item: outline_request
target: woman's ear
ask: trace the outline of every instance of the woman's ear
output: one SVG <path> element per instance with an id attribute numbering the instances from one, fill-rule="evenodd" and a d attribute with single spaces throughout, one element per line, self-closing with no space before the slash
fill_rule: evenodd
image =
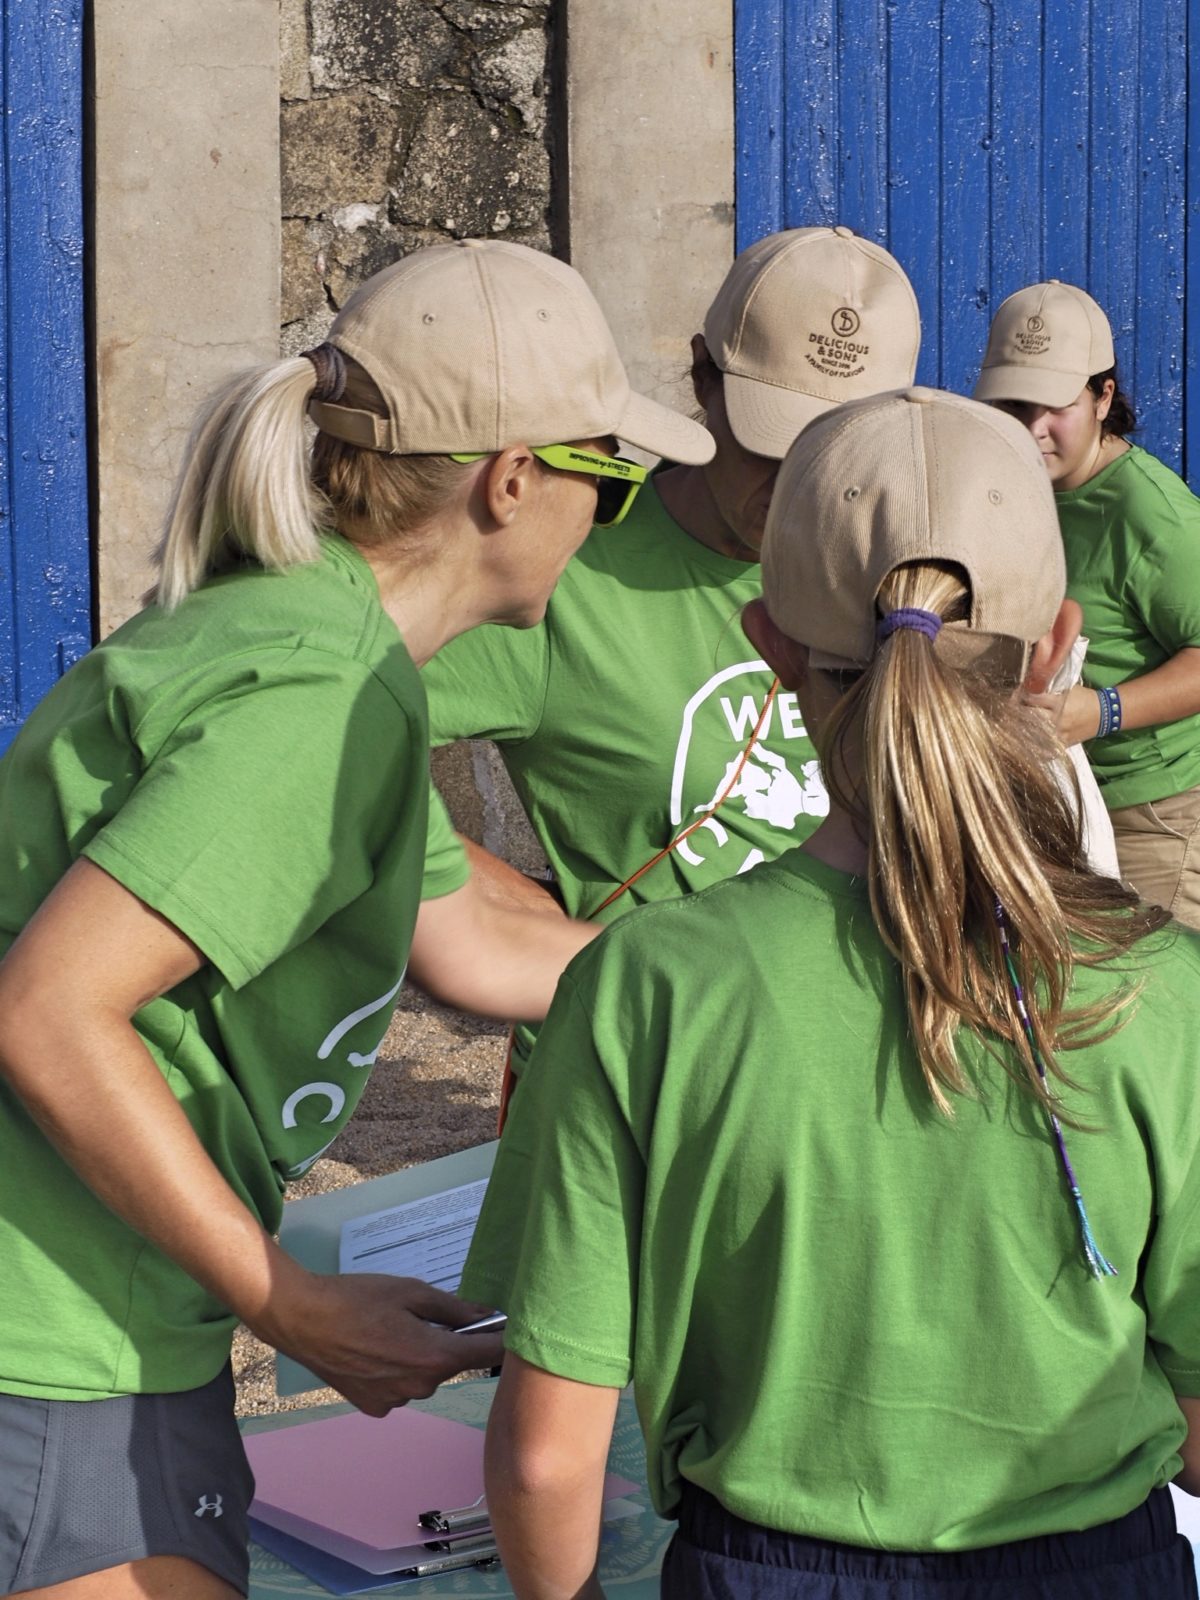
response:
<path id="1" fill-rule="evenodd" d="M 1029 694 L 1045 694 L 1059 669 L 1068 656 L 1081 631 L 1083 616 L 1082 608 L 1075 600 L 1063 599 L 1053 625 L 1033 647 L 1025 681 L 1025 688 Z"/>
<path id="2" fill-rule="evenodd" d="M 528 446 L 514 445 L 496 453 L 487 465 L 479 483 L 484 508 L 492 524 L 497 527 L 504 527 L 511 523 L 528 499 L 537 462 Z"/>
<path id="3" fill-rule="evenodd" d="M 809 652 L 807 647 L 781 631 L 770 618 L 761 596 L 748 603 L 742 612 L 742 625 L 747 636 L 785 689 L 794 690 L 802 686 L 808 677 Z"/>
<path id="4" fill-rule="evenodd" d="M 693 391 L 697 404 L 706 412 L 710 404 L 713 384 L 719 381 L 705 341 L 702 334 L 698 333 L 691 338 L 692 363 L 691 376 Z"/>
<path id="5" fill-rule="evenodd" d="M 1104 383 L 1101 395 L 1095 398 L 1095 417 L 1098 422 L 1103 422 L 1109 414 L 1116 388 L 1115 381 L 1111 378 L 1107 378 Z"/>

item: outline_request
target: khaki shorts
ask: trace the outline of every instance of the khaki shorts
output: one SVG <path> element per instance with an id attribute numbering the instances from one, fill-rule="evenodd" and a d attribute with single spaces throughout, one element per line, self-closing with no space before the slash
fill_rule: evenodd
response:
<path id="1" fill-rule="evenodd" d="M 1200 787 L 1167 798 L 1110 811 L 1122 878 L 1147 902 L 1162 906 L 1181 922 L 1200 931 Z"/>

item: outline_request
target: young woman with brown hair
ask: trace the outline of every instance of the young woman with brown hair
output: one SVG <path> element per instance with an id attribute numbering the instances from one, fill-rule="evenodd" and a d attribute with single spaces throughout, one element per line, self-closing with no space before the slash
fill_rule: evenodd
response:
<path id="1" fill-rule="evenodd" d="M 1111 327 L 1093 297 L 1073 285 L 1052 280 L 1020 290 L 1001 305 L 994 318 L 975 396 L 1004 408 L 1031 430 L 1055 492 L 1067 562 L 1068 592 L 1083 608 L 1088 647 L 1082 683 L 1068 695 L 1061 731 L 1067 745 L 1083 742 L 1109 812 L 1122 876 L 1148 901 L 1163 906 L 1189 925 L 1200 928 L 1200 503 L 1176 473 L 1127 438 L 1137 425 L 1132 405 L 1119 386 Z"/>

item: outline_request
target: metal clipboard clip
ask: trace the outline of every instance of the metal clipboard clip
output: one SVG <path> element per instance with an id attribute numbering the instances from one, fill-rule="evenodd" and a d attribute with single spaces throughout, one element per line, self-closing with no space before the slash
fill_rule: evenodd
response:
<path id="1" fill-rule="evenodd" d="M 463 1508 L 447 1510 L 432 1509 L 419 1514 L 418 1523 L 424 1529 L 445 1535 L 460 1536 L 487 1528 L 491 1522 L 485 1502 L 485 1496 L 481 1494 L 476 1501 Z"/>

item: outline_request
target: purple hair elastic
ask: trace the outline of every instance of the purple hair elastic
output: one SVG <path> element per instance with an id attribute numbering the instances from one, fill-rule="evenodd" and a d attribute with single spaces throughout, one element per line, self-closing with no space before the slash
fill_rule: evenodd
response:
<path id="1" fill-rule="evenodd" d="M 918 608 L 909 607 L 896 609 L 881 619 L 876 625 L 876 638 L 880 643 L 900 629 L 912 629 L 920 632 L 931 640 L 935 640 L 943 625 L 943 620 L 938 614 Z"/>

